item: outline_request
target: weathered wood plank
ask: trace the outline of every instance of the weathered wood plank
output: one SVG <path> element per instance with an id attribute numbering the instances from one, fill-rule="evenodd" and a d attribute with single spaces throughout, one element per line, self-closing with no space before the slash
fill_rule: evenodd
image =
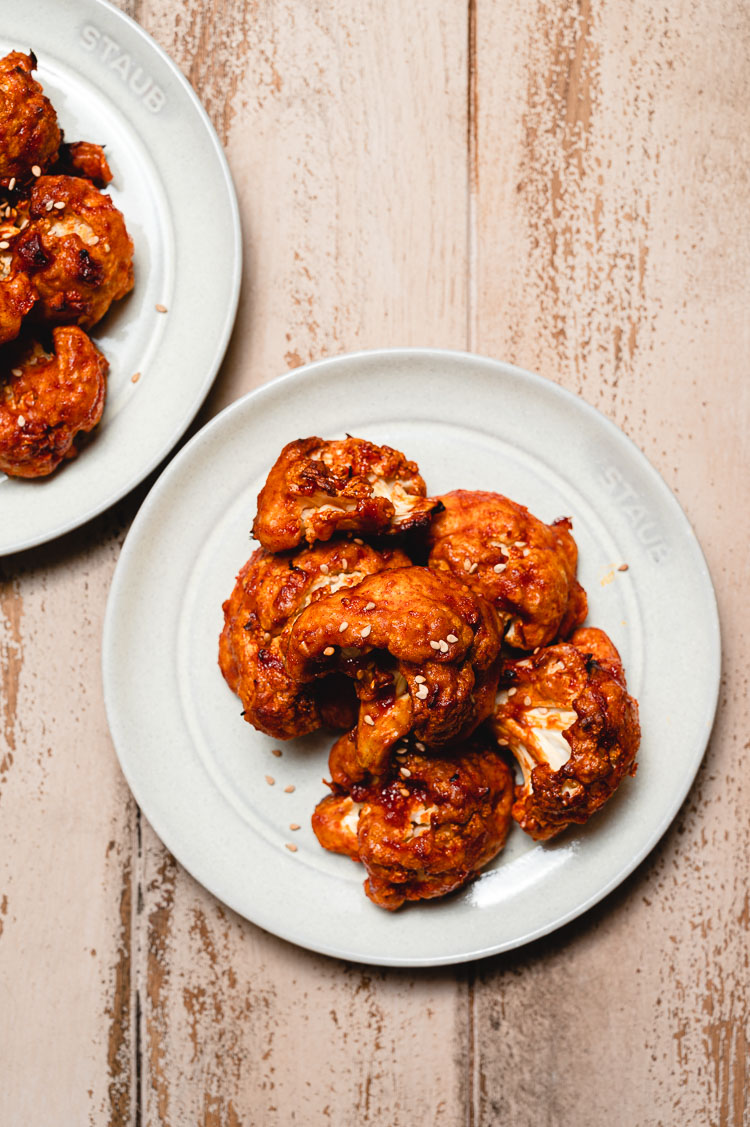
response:
<path id="1" fill-rule="evenodd" d="M 743 371 L 749 332 L 750 238 L 745 217 L 750 200 L 742 119 L 750 87 L 750 21 L 744 8 L 728 1 L 706 8 L 687 4 L 491 3 L 476 0 L 475 308 L 472 319 L 478 348 L 539 371 L 581 393 L 630 433 L 676 489 L 707 551 L 723 613 L 725 674 L 720 716 L 703 769 L 674 828 L 625 887 L 584 919 L 522 952 L 480 966 L 475 988 L 477 1124 L 613 1126 L 694 1123 L 737 1125 L 747 1122 L 748 855 L 747 786 L 739 761 L 747 742 L 748 617 L 742 593 L 746 575 L 744 523 L 748 481 L 747 402 Z"/>
<path id="2" fill-rule="evenodd" d="M 288 3 L 246 5 L 218 2 L 171 7 L 141 2 L 137 15 L 193 80 L 226 145 L 243 215 L 246 261 L 245 282 L 233 346 L 206 411 L 211 413 L 259 383 L 312 358 L 361 347 L 407 343 L 464 344 L 467 310 L 466 137 L 466 14 L 463 2 L 310 6 Z M 255 1124 L 454 1124 L 464 1117 L 466 1003 L 461 971 L 418 974 L 376 971 L 318 957 L 281 943 L 224 909 L 175 865 L 143 820 L 139 888 L 137 983 L 140 998 L 144 1124 Z"/>
<path id="3" fill-rule="evenodd" d="M 131 1124 L 134 1120 L 131 919 L 132 828 L 135 810 L 109 740 L 100 687 L 100 637 L 105 598 L 121 539 L 121 525 L 115 513 L 50 546 L 0 562 L 0 1013 L 0 1055 L 3 1061 L 0 1118 L 6 1124 L 48 1122 Z"/>

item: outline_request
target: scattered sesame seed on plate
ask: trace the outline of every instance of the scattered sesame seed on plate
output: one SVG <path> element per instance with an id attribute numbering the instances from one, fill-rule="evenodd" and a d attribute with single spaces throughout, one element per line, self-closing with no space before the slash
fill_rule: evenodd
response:
<path id="1" fill-rule="evenodd" d="M 274 748 L 271 752 L 272 755 L 278 758 L 282 756 L 282 750 L 278 748 Z"/>
<path id="2" fill-rule="evenodd" d="M 273 786 L 275 784 L 275 780 L 273 776 L 267 775 L 265 775 L 265 780 L 269 786 Z"/>
<path id="3" fill-rule="evenodd" d="M 291 843 L 285 843 L 285 848 L 291 852 L 297 852 L 298 848 L 295 844 Z"/>
<path id="4" fill-rule="evenodd" d="M 167 307 L 160 303 L 155 304 L 155 310 L 160 313 L 167 313 Z M 105 250 L 109 249 L 108 245 L 105 245 Z"/>
<path id="5" fill-rule="evenodd" d="M 294 822 L 289 824 L 289 829 L 293 831 L 296 831 L 300 829 L 300 824 Z"/>
<path id="6" fill-rule="evenodd" d="M 621 572 L 625 572 L 629 570 L 629 565 L 625 563 L 624 563 L 619 566 L 617 570 Z"/>
<path id="7" fill-rule="evenodd" d="M 131 382 L 133 383 L 137 383 L 141 377 L 141 373 L 139 372 L 135 372 L 131 378 Z"/>
<path id="8" fill-rule="evenodd" d="M 294 785 L 288 785 L 288 786 L 284 788 L 284 792 L 287 793 L 293 793 L 296 789 Z"/>

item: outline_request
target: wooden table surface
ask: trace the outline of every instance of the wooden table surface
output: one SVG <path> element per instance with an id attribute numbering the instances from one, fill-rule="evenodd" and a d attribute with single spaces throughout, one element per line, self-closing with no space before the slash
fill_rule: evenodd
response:
<path id="1" fill-rule="evenodd" d="M 530 368 L 582 395 L 623 428 L 657 466 L 686 509 L 707 554 L 722 614 L 724 670 L 719 714 L 702 769 L 672 828 L 642 866 L 597 908 L 556 933 L 515 952 L 463 967 L 415 972 L 368 968 L 310 954 L 270 936 L 227 910 L 182 870 L 142 818 L 119 771 L 101 701 L 100 638 L 107 591 L 125 534 L 149 484 L 79 531 L 0 563 L 0 1120 L 4 1127 L 309 1125 L 601 1127 L 746 1124 L 750 1033 L 748 1029 L 748 636 L 748 394 L 750 9 L 741 2 L 538 0 L 122 0 L 121 6 L 157 39 L 196 87 L 226 148 L 240 199 L 245 249 L 244 285 L 232 344 L 199 423 L 253 387 L 310 359 L 376 345 L 431 345 L 474 350 Z"/>

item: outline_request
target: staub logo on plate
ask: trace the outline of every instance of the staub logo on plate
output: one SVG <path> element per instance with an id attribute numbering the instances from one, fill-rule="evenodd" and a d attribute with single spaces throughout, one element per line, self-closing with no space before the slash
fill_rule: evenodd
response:
<path id="1" fill-rule="evenodd" d="M 656 562 L 663 560 L 669 553 L 669 548 L 650 512 L 640 499 L 638 494 L 627 482 L 621 473 L 614 466 L 603 466 L 601 473 L 603 482 L 615 503 L 631 524 L 639 541 L 644 545 L 652 559 Z"/>
<path id="2" fill-rule="evenodd" d="M 162 109 L 166 102 L 165 94 L 148 73 L 113 39 L 91 24 L 87 24 L 82 28 L 80 38 L 82 46 L 88 51 L 95 54 L 99 59 L 119 76 L 124 84 L 138 97 L 149 111 L 157 113 Z"/>

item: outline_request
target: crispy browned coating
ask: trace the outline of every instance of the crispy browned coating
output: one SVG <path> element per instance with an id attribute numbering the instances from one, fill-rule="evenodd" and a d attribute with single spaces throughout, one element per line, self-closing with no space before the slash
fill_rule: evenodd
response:
<path id="1" fill-rule="evenodd" d="M 81 329 L 74 327 L 61 327 L 53 330 L 53 355 L 48 354 L 37 344 L 30 346 L 12 345 L 4 357 L 9 366 L 0 377 L 0 471 L 12 476 L 32 478 L 50 474 L 63 459 L 72 457 L 76 454 L 75 440 L 78 433 L 90 431 L 100 421 L 106 393 L 107 361 Z"/>
<path id="2" fill-rule="evenodd" d="M 224 605 L 225 624 L 219 643 L 219 664 L 226 681 L 242 701 L 245 719 L 254 727 L 280 740 L 306 734 L 325 724 L 335 727 L 350 727 L 356 720 L 356 703 L 350 681 L 340 676 L 312 687 L 288 675 L 283 657 L 287 636 L 297 615 L 308 605 L 313 605 L 328 593 L 357 584 L 367 576 L 385 568 L 402 567 L 409 559 L 399 550 L 379 550 L 348 540 L 341 540 L 279 556 L 259 548 L 241 570 L 230 598 Z"/>
<path id="3" fill-rule="evenodd" d="M 80 141 L 72 143 L 63 143 L 60 148 L 59 156 L 53 170 L 54 174 L 61 174 L 82 177 L 91 181 L 98 187 L 104 187 L 112 181 L 113 177 L 103 147 L 92 142 Z"/>
<path id="4" fill-rule="evenodd" d="M 349 530 L 378 535 L 411 531 L 426 527 L 439 503 L 426 498 L 425 485 L 414 462 L 407 461 L 403 454 L 386 446 L 377 446 L 359 438 L 331 441 L 312 437 L 291 442 L 284 447 L 259 495 L 253 533 L 263 546 L 272 552 L 292 549 L 302 542 L 326 541 L 337 531 Z"/>
<path id="5" fill-rule="evenodd" d="M 430 547 L 429 566 L 456 575 L 492 603 L 501 619 L 508 624 L 505 641 L 514 647 L 526 650 L 551 643 L 554 639 L 567 636 L 586 617 L 587 603 L 585 592 L 576 579 L 577 549 L 566 518 L 548 526 L 536 518 L 524 507 L 499 494 L 479 491 L 456 490 L 441 497 L 445 510 L 436 516 L 429 530 Z"/>
<path id="6" fill-rule="evenodd" d="M 394 743 L 409 732 L 431 748 L 466 738 L 492 710 L 499 673 L 499 626 L 491 606 L 451 576 L 419 567 L 405 567 L 373 575 L 351 591 L 339 591 L 310 606 L 299 616 L 289 632 L 286 653 L 287 671 L 297 681 L 311 681 L 336 669 L 354 678 L 361 704 L 357 732 L 357 749 L 362 776 L 382 774 Z"/>
<path id="7" fill-rule="evenodd" d="M 28 273 L 37 289 L 40 299 L 33 315 L 52 323 L 77 324 L 88 329 L 104 316 L 112 302 L 121 298 L 133 288 L 133 245 L 121 214 L 110 198 L 84 179 L 63 175 L 41 177 L 34 183 L 29 202 L 29 224 L 17 239 L 13 252 L 13 266 Z"/>
<path id="8" fill-rule="evenodd" d="M 512 774 L 503 760 L 490 746 L 486 736 L 478 735 L 459 747 L 426 756 L 407 749 L 396 755 L 390 775 L 377 785 L 344 787 L 332 783 L 333 794 L 319 802 L 312 819 L 313 829 L 322 847 L 362 862 L 369 874 L 363 888 L 373 903 L 393 911 L 405 902 L 442 896 L 464 885 L 503 848 L 508 829 L 513 795 Z M 348 761 L 354 754 L 355 733 L 343 735 L 331 752 L 332 775 L 342 777 L 335 761 Z"/>
<path id="9" fill-rule="evenodd" d="M 523 769 L 524 781 L 517 789 L 512 816 L 536 840 L 551 838 L 572 823 L 584 824 L 613 794 L 626 774 L 634 774 L 640 735 L 637 703 L 627 692 L 624 672 L 616 649 L 605 633 L 592 627 L 576 631 L 568 642 L 548 647 L 527 658 L 508 663 L 504 669 L 492 724 L 499 742 L 510 749 Z"/>
<path id="10" fill-rule="evenodd" d="M 25 54 L 15 51 L 0 59 L 0 180 L 30 176 L 33 167 L 37 166 L 43 171 L 56 159 L 61 136 L 54 108 L 43 93 L 41 85 L 31 76 L 36 66 L 36 59 L 33 53 Z"/>

